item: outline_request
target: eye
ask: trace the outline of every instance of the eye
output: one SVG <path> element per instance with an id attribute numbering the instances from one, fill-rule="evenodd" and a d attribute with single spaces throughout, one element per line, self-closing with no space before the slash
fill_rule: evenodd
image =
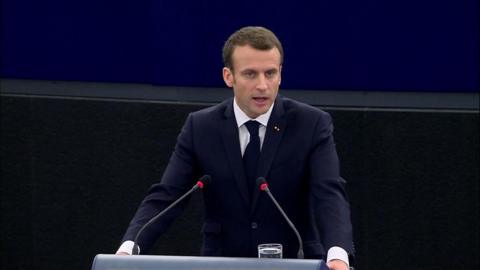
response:
<path id="1" fill-rule="evenodd" d="M 253 71 L 246 71 L 242 73 L 244 74 L 243 75 L 247 78 L 251 79 L 255 77 L 256 75 L 257 74 Z"/>
<path id="2" fill-rule="evenodd" d="M 275 77 L 276 73 L 277 75 L 277 70 L 269 70 L 267 71 L 265 76 L 268 78 L 272 78 Z"/>

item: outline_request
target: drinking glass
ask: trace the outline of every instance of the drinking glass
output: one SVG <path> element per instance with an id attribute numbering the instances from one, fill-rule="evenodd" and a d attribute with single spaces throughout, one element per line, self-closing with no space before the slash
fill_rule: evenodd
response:
<path id="1" fill-rule="evenodd" d="M 282 245 L 277 243 L 270 243 L 266 244 L 262 244 L 258 245 L 258 257 L 261 258 L 282 258 Z"/>

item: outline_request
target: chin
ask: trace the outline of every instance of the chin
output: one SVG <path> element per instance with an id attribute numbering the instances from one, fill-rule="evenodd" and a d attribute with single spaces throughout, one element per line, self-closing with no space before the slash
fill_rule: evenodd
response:
<path id="1" fill-rule="evenodd" d="M 257 116 L 258 115 L 257 117 L 263 114 L 265 114 L 268 110 L 268 108 L 257 112 Z"/>

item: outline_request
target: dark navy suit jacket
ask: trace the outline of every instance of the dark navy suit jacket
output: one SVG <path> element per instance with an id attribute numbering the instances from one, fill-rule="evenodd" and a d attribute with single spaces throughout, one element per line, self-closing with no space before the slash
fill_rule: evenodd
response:
<path id="1" fill-rule="evenodd" d="M 123 240 L 133 240 L 140 227 L 156 214 L 192 187 L 201 175 L 210 174 L 213 182 L 202 190 L 205 207 L 205 221 L 202 229 L 203 233 L 202 255 L 212 256 L 251 257 L 257 256 L 257 245 L 263 243 L 282 243 L 284 257 L 296 257 L 298 246 L 295 235 L 267 195 L 257 189 L 250 197 L 243 166 L 237 126 L 233 110 L 233 99 L 228 99 L 222 103 L 190 114 L 178 138 L 176 147 L 160 183 L 153 185 L 130 224 Z M 304 241 L 305 258 L 324 258 L 326 251 L 333 246 L 343 247 L 349 254 L 353 253 L 350 211 L 344 189 L 345 181 L 340 177 L 339 162 L 332 133 L 334 128 L 329 114 L 308 105 L 278 96 L 276 100 L 267 128 L 258 167 L 258 175 L 266 178 L 271 191 L 299 231 Z M 181 207 L 177 207 L 143 232 L 138 242 L 143 254 L 147 252 L 159 235 L 164 232 L 176 216 L 181 213 Z"/>

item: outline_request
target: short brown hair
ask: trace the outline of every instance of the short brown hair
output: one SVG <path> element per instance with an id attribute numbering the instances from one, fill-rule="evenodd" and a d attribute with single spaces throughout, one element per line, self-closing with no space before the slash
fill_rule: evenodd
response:
<path id="1" fill-rule="evenodd" d="M 271 50 L 272 48 L 276 48 L 279 50 L 281 58 L 280 59 L 280 64 L 284 63 L 283 62 L 283 58 L 284 54 L 283 49 L 281 43 L 274 33 L 266 28 L 258 26 L 248 26 L 240 29 L 231 35 L 225 43 L 223 49 L 223 58 L 224 66 L 230 69 L 233 69 L 233 61 L 232 57 L 235 47 L 240 46 L 249 45 L 254 48 L 258 50 Z"/>

